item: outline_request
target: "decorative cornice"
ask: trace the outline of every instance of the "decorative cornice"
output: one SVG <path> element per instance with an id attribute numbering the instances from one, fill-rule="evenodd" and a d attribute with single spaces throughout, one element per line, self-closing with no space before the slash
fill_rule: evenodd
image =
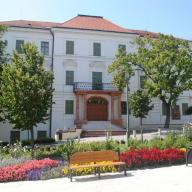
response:
<path id="1" fill-rule="evenodd" d="M 105 64 L 103 64 L 103 63 L 99 61 L 96 61 L 88 65 L 91 67 L 96 67 L 105 68 Z"/>
<path id="2" fill-rule="evenodd" d="M 77 63 L 72 60 L 68 60 L 64 62 L 63 61 L 63 66 L 77 66 Z"/>

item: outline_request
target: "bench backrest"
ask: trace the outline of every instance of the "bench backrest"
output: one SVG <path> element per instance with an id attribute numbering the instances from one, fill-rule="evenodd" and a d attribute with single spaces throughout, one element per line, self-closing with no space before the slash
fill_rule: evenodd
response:
<path id="1" fill-rule="evenodd" d="M 80 152 L 76 153 L 73 155 L 72 156 L 70 160 L 70 164 L 74 164 L 85 163 L 95 162 L 108 161 L 119 160 L 119 156 L 118 155 L 115 151 L 109 150 L 105 151 L 100 151 L 84 152 Z"/>

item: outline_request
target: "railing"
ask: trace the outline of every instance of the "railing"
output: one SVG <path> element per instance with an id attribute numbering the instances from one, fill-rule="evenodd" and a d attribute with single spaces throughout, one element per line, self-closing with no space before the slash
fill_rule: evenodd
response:
<path id="1" fill-rule="evenodd" d="M 113 84 L 109 83 L 91 83 L 87 82 L 89 83 L 85 82 L 75 82 L 74 85 L 74 90 L 97 90 L 112 91 L 117 91 L 117 90 L 114 86 Z"/>

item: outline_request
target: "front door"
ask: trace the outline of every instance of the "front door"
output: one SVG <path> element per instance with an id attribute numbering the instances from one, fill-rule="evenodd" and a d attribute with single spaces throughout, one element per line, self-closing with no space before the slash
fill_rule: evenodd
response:
<path id="1" fill-rule="evenodd" d="M 87 105 L 87 117 L 88 121 L 107 121 L 107 102 L 106 104 L 105 100 L 97 98 L 92 99 L 88 100 Z"/>

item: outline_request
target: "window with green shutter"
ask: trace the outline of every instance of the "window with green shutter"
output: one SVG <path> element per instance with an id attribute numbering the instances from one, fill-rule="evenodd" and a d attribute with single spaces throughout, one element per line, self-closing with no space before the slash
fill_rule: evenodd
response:
<path id="1" fill-rule="evenodd" d="M 41 42 L 41 50 L 44 55 L 49 55 L 49 42 Z"/>
<path id="2" fill-rule="evenodd" d="M 65 103 L 65 114 L 74 114 L 73 110 L 74 108 L 74 101 L 72 100 L 66 100 Z"/>
<path id="3" fill-rule="evenodd" d="M 46 138 L 47 136 L 47 131 L 37 131 L 37 139 Z"/>
<path id="4" fill-rule="evenodd" d="M 162 102 L 162 115 L 166 115 L 166 109 L 164 104 Z"/>
<path id="5" fill-rule="evenodd" d="M 66 85 L 73 85 L 74 81 L 74 71 L 66 71 Z"/>
<path id="6" fill-rule="evenodd" d="M 20 54 L 24 53 L 22 51 L 21 45 L 24 45 L 24 40 L 16 40 L 16 49 L 19 54 Z"/>
<path id="7" fill-rule="evenodd" d="M 66 41 L 66 54 L 74 54 L 74 41 Z"/>
<path id="8" fill-rule="evenodd" d="M 123 115 L 127 115 L 127 102 L 125 101 L 121 101 L 121 114 Z M 130 108 L 129 110 L 129 114 L 131 114 Z"/>
<path id="9" fill-rule="evenodd" d="M 118 48 L 122 47 L 125 52 L 126 50 L 126 45 L 122 45 L 120 44 L 119 43 Z M 125 54 L 127 53 L 123 54 L 123 56 L 127 55 Z"/>
<path id="10" fill-rule="evenodd" d="M 126 101 L 121 101 L 121 113 L 122 115 L 126 115 L 127 114 L 127 110 Z"/>
<path id="11" fill-rule="evenodd" d="M 143 90 L 144 86 L 144 80 L 143 82 L 144 76 L 140 76 L 140 88 L 142 88 Z"/>
<path id="12" fill-rule="evenodd" d="M 93 55 L 96 56 L 101 56 L 101 43 L 93 43 Z"/>
<path id="13" fill-rule="evenodd" d="M 95 90 L 102 90 L 102 72 L 92 72 L 92 82 L 93 84 L 92 89 Z"/>
<path id="14" fill-rule="evenodd" d="M 188 103 L 182 103 L 182 115 L 188 115 L 184 112 L 188 109 Z"/>
<path id="15" fill-rule="evenodd" d="M 11 131 L 10 140 L 10 141 L 15 142 L 18 140 L 19 142 L 20 140 L 20 131 Z"/>

